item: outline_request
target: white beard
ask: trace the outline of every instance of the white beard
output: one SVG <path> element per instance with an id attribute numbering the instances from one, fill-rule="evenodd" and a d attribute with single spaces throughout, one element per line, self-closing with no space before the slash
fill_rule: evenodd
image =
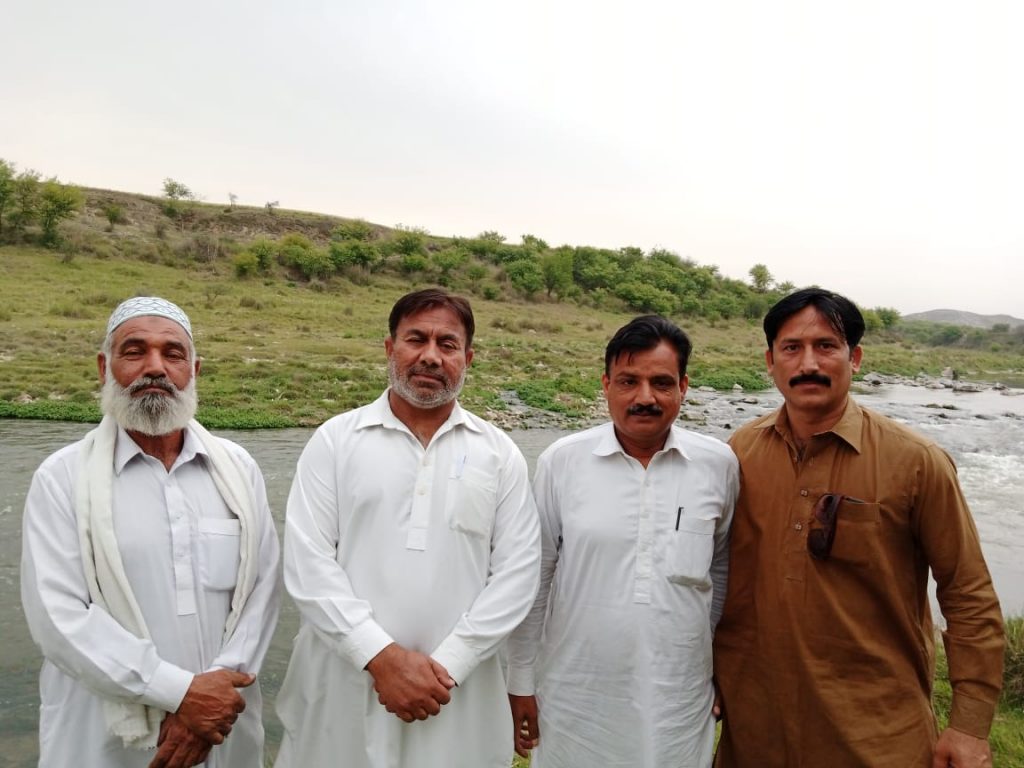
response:
<path id="1" fill-rule="evenodd" d="M 402 399 L 417 407 L 426 409 L 439 407 L 454 401 L 460 393 L 463 387 L 467 369 L 464 368 L 457 382 L 452 383 L 446 379 L 440 389 L 430 390 L 421 390 L 414 387 L 409 380 L 412 369 L 401 375 L 393 358 L 388 360 L 388 375 L 390 388 Z"/>
<path id="2" fill-rule="evenodd" d="M 164 379 L 173 390 L 172 394 L 164 395 L 152 393 L 134 397 L 130 394 L 131 388 L 143 381 L 153 381 L 153 377 L 140 377 L 127 387 L 122 387 L 113 376 L 108 368 L 102 391 L 101 408 L 103 413 L 113 416 L 116 422 L 125 430 L 151 436 L 167 435 L 183 429 L 194 416 L 197 408 L 197 398 L 194 375 L 184 389 L 179 389 L 168 380 Z"/>

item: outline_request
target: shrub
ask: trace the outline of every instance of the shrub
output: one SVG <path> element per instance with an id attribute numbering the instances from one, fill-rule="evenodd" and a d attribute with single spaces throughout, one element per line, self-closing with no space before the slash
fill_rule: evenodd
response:
<path id="1" fill-rule="evenodd" d="M 127 218 L 124 212 L 123 207 L 115 203 L 107 203 L 102 207 L 102 211 L 108 222 L 108 231 L 113 231 L 115 224 L 123 224 L 127 222 Z"/>
<path id="2" fill-rule="evenodd" d="M 235 256 L 233 260 L 233 264 L 236 276 L 240 278 L 250 277 L 258 271 L 259 267 L 259 260 L 257 256 L 250 251 L 243 251 Z"/>
<path id="3" fill-rule="evenodd" d="M 362 219 L 355 219 L 345 221 L 335 227 L 331 232 L 331 238 L 339 240 L 369 241 L 373 237 L 374 231 L 371 225 Z"/>
<path id="4" fill-rule="evenodd" d="M 403 255 L 400 262 L 400 267 L 402 271 L 408 274 L 424 271 L 428 267 L 428 262 L 426 257 L 418 253 L 412 253 Z"/>
<path id="5" fill-rule="evenodd" d="M 277 247 L 274 242 L 264 238 L 260 238 L 250 243 L 247 250 L 256 257 L 259 271 L 266 272 L 270 269 L 277 251 Z"/>

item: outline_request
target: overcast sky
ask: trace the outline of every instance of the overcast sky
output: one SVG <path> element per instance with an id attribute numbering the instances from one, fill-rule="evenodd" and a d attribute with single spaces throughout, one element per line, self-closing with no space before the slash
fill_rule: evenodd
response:
<path id="1" fill-rule="evenodd" d="M 850 0 L 560 2 L 457 0 L 142 2 L 138 0 L 28 0 L 6 4 L 0 51 L 0 158 L 84 185 L 158 194 L 165 176 L 181 181 L 206 200 L 264 204 L 423 227 L 436 235 L 471 235 L 495 229 L 513 242 L 529 232 L 553 244 L 662 247 L 746 281 L 751 265 L 764 262 L 777 280 L 820 285 L 845 293 L 864 307 L 892 306 L 906 313 L 943 307 L 1024 317 L 1024 4 L 1015 0 Z"/>

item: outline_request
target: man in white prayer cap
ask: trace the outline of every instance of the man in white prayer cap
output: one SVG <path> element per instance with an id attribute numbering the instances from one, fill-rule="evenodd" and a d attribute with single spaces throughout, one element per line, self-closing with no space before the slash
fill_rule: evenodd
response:
<path id="1" fill-rule="evenodd" d="M 104 418 L 86 437 L 46 458 L 33 477 L 24 512 L 21 590 L 28 625 L 45 658 L 40 677 L 40 767 L 77 765 L 110 768 L 176 768 L 204 764 L 210 768 L 249 768 L 263 765 L 261 699 L 256 677 L 269 644 L 277 617 L 279 548 L 260 470 L 246 451 L 234 443 L 211 435 L 193 418 L 196 408 L 195 379 L 199 370 L 189 319 L 179 307 L 159 297 L 137 297 L 121 303 L 112 314 L 98 359 Z"/>

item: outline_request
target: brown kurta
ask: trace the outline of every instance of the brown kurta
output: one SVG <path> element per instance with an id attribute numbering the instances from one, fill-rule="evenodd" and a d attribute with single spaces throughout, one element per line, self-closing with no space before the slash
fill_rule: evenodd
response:
<path id="1" fill-rule="evenodd" d="M 934 662 L 933 628 L 927 591 L 929 566 L 938 584 L 938 600 L 949 629 L 943 634 L 954 693 L 950 725 L 977 737 L 987 737 L 1001 686 L 1003 647 L 1001 611 L 980 548 L 977 533 L 948 455 L 941 448 L 892 420 L 860 407 L 851 398 L 841 419 L 830 431 L 814 437 L 799 457 L 784 408 L 739 429 L 730 442 L 741 463 L 741 489 L 732 529 L 730 574 L 725 611 L 714 638 L 715 668 L 726 716 L 716 767 L 907 768 L 930 765 L 937 730 L 930 703 Z M 821 561 L 809 556 L 807 537 L 817 499 L 828 492 L 855 497 L 840 504 L 831 558 Z"/>

